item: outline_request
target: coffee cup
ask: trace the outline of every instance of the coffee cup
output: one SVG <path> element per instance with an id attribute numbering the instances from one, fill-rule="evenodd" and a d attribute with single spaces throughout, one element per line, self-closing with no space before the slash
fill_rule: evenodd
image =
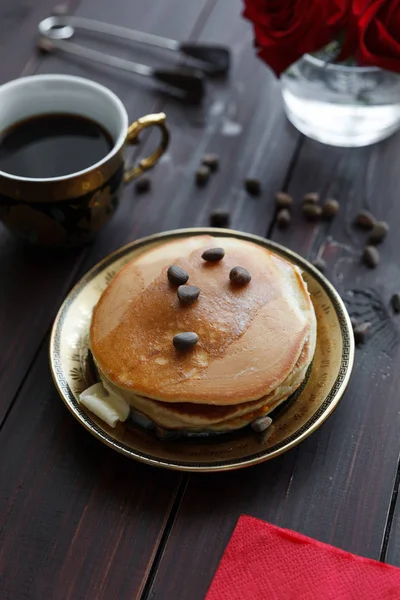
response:
<path id="1" fill-rule="evenodd" d="M 31 128 L 34 119 L 53 118 L 62 115 L 77 119 L 86 119 L 106 130 L 110 143 L 104 155 L 97 158 L 95 162 L 71 173 L 67 172 L 57 176 L 32 176 L 27 165 L 28 173 L 8 172 L 3 169 L 0 156 L 0 219 L 11 232 L 28 241 L 38 245 L 71 247 L 90 242 L 101 228 L 110 220 L 118 206 L 123 186 L 154 166 L 168 147 L 169 135 L 165 122 L 166 118 L 164 113 L 145 115 L 129 125 L 127 113 L 120 99 L 109 89 L 93 81 L 79 77 L 63 75 L 36 75 L 15 80 L 0 86 L 0 152 L 7 152 L 1 146 L 6 132 L 17 127 L 24 133 L 24 124 L 29 122 Z M 161 134 L 160 146 L 149 156 L 140 160 L 136 166 L 127 166 L 125 158 L 125 146 L 137 143 L 140 132 L 144 129 L 153 126 L 159 127 Z M 74 145 L 72 131 L 68 140 L 69 156 L 77 158 L 84 152 L 78 142 Z M 46 165 L 41 165 L 46 175 Z M 51 143 L 57 144 L 56 136 Z M 49 169 L 52 158 L 50 154 Z"/>

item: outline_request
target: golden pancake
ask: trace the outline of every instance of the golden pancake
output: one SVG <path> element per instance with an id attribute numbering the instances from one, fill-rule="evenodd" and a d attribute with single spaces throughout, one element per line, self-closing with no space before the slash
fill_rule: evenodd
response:
<path id="1" fill-rule="evenodd" d="M 183 404 L 183 414 L 187 403 L 204 404 L 207 412 L 212 408 L 225 407 L 230 409 L 220 423 L 241 416 L 230 411 L 233 406 L 258 401 L 257 405 L 273 393 L 275 398 L 286 398 L 284 390 L 300 384 L 302 378 L 294 374 L 305 370 L 296 367 L 308 339 L 310 348 L 315 346 L 315 317 L 311 301 L 299 269 L 275 254 L 255 244 L 233 238 L 212 238 L 208 236 L 195 236 L 156 246 L 134 259 L 117 274 L 101 297 L 94 311 L 90 335 L 91 350 L 104 381 L 120 391 L 129 404 L 135 406 L 137 397 L 153 399 L 160 403 Z M 201 289 L 200 299 L 190 306 L 180 306 L 175 289 L 168 281 L 166 271 L 171 264 L 178 264 L 190 274 L 189 283 Z M 199 336 L 199 342 L 189 353 L 178 352 L 172 345 L 173 336 L 184 331 L 195 331 Z M 236 264 L 247 268 L 252 276 L 251 282 L 245 287 L 234 287 L 229 280 L 229 272 Z M 217 263 L 207 263 L 200 257 L 204 249 L 221 245 L 225 250 L 225 258 Z M 216 424 L 213 414 L 210 421 Z"/>

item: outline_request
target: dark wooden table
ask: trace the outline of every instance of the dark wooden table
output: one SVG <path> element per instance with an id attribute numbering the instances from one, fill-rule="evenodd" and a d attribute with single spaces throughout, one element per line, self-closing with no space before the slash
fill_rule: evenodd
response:
<path id="1" fill-rule="evenodd" d="M 285 120 L 277 81 L 254 56 L 250 26 L 240 18 L 241 0 L 71 0 L 70 12 L 180 39 L 215 41 L 231 46 L 234 64 L 228 81 L 211 83 L 203 108 L 188 108 L 161 95 L 137 78 L 58 54 L 39 58 L 34 49 L 37 22 L 50 13 L 54 0 L 0 0 L 0 83 L 25 74 L 56 72 L 77 74 L 106 84 L 122 98 L 132 119 L 149 112 L 165 110 L 172 133 L 170 150 L 152 174 L 152 192 L 139 197 L 127 186 L 122 208 L 92 247 L 64 254 L 26 250 L 0 228 L 0 596 L 2 600 L 88 600 L 148 598 L 197 600 L 203 598 L 240 513 L 247 513 L 359 554 L 400 565 L 400 510 L 398 501 L 400 434 L 400 381 L 399 320 L 391 314 L 389 299 L 400 287 L 399 237 L 400 217 L 400 134 L 373 147 L 351 150 L 326 147 L 302 137 Z M 319 252 L 329 262 L 328 276 L 354 309 L 368 314 L 374 325 L 368 344 L 357 350 L 353 377 L 341 404 L 326 424 L 299 447 L 275 460 L 247 470 L 223 474 L 191 475 L 152 469 L 114 453 L 86 433 L 65 409 L 52 383 L 47 359 L 49 330 L 62 299 L 77 279 L 107 253 L 140 236 L 173 228 L 207 225 L 210 211 L 217 207 L 231 210 L 233 228 L 273 238 L 312 260 Z M 363 238 L 350 224 L 359 209 L 368 208 L 391 224 L 391 234 L 382 246 L 382 264 L 373 272 L 359 264 Z M 311 190 L 341 199 L 341 213 L 333 223 L 304 223 L 299 210 L 301 195 Z M 274 193 L 283 188 L 296 198 L 295 222 L 285 234 L 275 228 Z M 221 169 L 204 190 L 194 187 L 193 175 L 205 150 L 221 155 Z M 155 64 L 166 64 L 164 55 L 115 45 L 120 54 Z M 243 192 L 243 179 L 249 175 L 261 179 L 264 193 L 256 200 Z M 153 141 L 150 136 L 139 150 L 146 154 Z M 348 292 L 355 289 L 369 292 L 351 296 Z"/>

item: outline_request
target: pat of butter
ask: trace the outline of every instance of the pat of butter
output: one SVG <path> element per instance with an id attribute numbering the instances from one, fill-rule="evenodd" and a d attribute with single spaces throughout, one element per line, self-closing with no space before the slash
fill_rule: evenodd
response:
<path id="1" fill-rule="evenodd" d="M 79 402 L 105 422 L 112 427 L 115 427 L 118 421 L 125 421 L 128 417 L 130 412 L 130 408 L 126 401 L 112 393 L 110 394 L 104 387 L 102 383 L 98 383 L 90 387 L 80 394 L 79 398 Z"/>

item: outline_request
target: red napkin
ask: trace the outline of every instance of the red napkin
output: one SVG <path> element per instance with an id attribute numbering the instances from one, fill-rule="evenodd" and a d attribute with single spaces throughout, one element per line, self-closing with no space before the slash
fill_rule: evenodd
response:
<path id="1" fill-rule="evenodd" d="M 241 516 L 225 552 L 205 600 L 400 600 L 400 569 L 380 562 L 354 555 L 295 532 L 277 527 L 248 516 Z"/>

